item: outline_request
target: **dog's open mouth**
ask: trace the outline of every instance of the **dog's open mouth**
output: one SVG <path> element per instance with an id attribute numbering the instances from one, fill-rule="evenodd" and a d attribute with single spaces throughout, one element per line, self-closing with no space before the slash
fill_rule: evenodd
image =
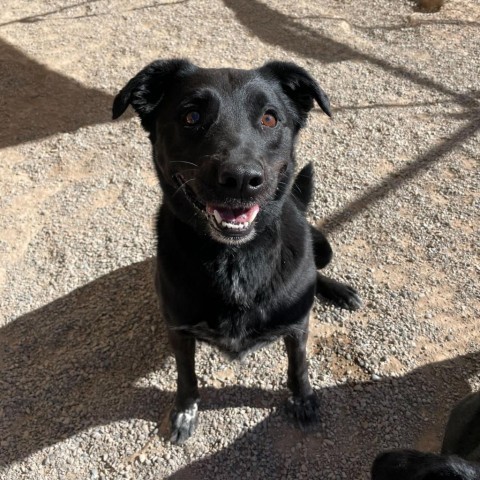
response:
<path id="1" fill-rule="evenodd" d="M 184 190 L 186 196 L 195 208 L 203 212 L 207 217 L 212 228 L 221 233 L 229 237 L 237 238 L 246 236 L 252 232 L 254 221 L 260 209 L 258 204 L 249 205 L 235 208 L 229 206 L 211 203 L 204 203 L 198 199 L 194 191 L 182 175 L 177 173 L 173 177 L 179 188 Z"/>
<path id="2" fill-rule="evenodd" d="M 210 217 L 212 217 L 215 222 L 215 226 L 222 231 L 229 231 L 233 233 L 245 233 L 249 231 L 259 211 L 259 206 L 256 204 L 250 207 L 244 208 L 232 208 L 216 206 L 207 203 L 206 210 Z"/>

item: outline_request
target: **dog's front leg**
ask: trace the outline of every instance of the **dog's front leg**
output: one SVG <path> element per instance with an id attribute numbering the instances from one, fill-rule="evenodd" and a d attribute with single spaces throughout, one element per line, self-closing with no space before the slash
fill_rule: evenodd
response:
<path id="1" fill-rule="evenodd" d="M 288 376 L 287 385 L 294 395 L 288 400 L 287 409 L 294 419 L 298 427 L 302 430 L 311 430 L 318 423 L 319 417 L 319 406 L 317 398 L 310 384 L 308 376 L 308 366 L 306 358 L 306 346 L 308 335 L 308 319 L 302 326 L 301 330 L 284 337 L 285 344 L 288 358 Z"/>
<path id="2" fill-rule="evenodd" d="M 169 340 L 174 352 L 177 369 L 177 390 L 174 408 L 171 413 L 171 443 L 182 444 L 193 434 L 197 422 L 199 394 L 198 390 L 197 379 L 195 372 L 195 338 L 189 335 L 171 330 L 169 330 Z"/>

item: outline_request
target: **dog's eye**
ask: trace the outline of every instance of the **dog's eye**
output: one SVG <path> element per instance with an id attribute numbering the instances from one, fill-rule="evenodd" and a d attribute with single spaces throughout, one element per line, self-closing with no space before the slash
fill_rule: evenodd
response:
<path id="1" fill-rule="evenodd" d="M 200 113 L 196 111 L 189 111 L 184 117 L 184 121 L 185 125 L 190 126 L 196 125 L 200 120 Z"/>
<path id="2" fill-rule="evenodd" d="M 262 125 L 272 128 L 276 126 L 277 124 L 277 119 L 273 113 L 267 112 L 262 116 L 261 121 Z"/>

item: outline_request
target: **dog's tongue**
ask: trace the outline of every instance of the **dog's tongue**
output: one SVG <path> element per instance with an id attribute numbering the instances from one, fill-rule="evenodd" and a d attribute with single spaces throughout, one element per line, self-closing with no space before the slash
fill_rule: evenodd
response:
<path id="1" fill-rule="evenodd" d="M 239 223 L 252 222 L 255 218 L 259 210 L 259 206 L 255 205 L 249 208 L 232 208 L 222 207 L 207 205 L 207 212 L 210 214 L 215 215 L 215 211 L 221 217 L 222 221 L 233 223 Z"/>

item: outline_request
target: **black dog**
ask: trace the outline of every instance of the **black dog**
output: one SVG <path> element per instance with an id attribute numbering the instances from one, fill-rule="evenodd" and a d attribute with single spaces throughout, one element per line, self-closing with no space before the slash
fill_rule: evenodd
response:
<path id="1" fill-rule="evenodd" d="M 414 450 L 398 450 L 394 451 L 384 452 L 377 456 L 372 468 L 372 480 L 480 480 L 480 464 L 469 462 L 455 455 L 442 456 L 431 453 L 425 453 Z"/>
<path id="2" fill-rule="evenodd" d="M 424 453 L 413 450 L 396 450 L 382 453 L 375 459 L 372 469 L 372 480 L 480 480 L 480 391 L 469 395 L 460 401 L 452 410 L 446 427 L 440 455 L 429 453 Z"/>
<path id="3" fill-rule="evenodd" d="M 289 404 L 298 425 L 306 429 L 317 420 L 318 408 L 316 397 L 309 383 L 306 356 L 309 314 L 316 292 L 342 306 L 357 309 L 361 303 L 354 289 L 318 274 L 316 269 L 324 267 L 331 259 L 332 251 L 325 237 L 307 224 L 304 216 L 312 191 L 312 166 L 305 167 L 294 181 L 294 150 L 297 134 L 304 125 L 315 100 L 326 114 L 331 115 L 328 98 L 306 71 L 292 63 L 271 62 L 256 70 L 201 69 L 182 59 L 153 62 L 132 78 L 116 97 L 113 106 L 113 119 L 119 117 L 130 104 L 138 114 L 153 146 L 153 158 L 163 194 L 157 225 L 158 241 L 156 281 L 178 370 L 177 395 L 171 418 L 172 442 L 181 443 L 192 434 L 196 423 L 199 397 L 195 372 L 195 340 L 212 343 L 232 358 L 240 358 L 248 352 L 280 337 L 284 337 L 288 358 L 288 386 L 293 394 Z"/>

